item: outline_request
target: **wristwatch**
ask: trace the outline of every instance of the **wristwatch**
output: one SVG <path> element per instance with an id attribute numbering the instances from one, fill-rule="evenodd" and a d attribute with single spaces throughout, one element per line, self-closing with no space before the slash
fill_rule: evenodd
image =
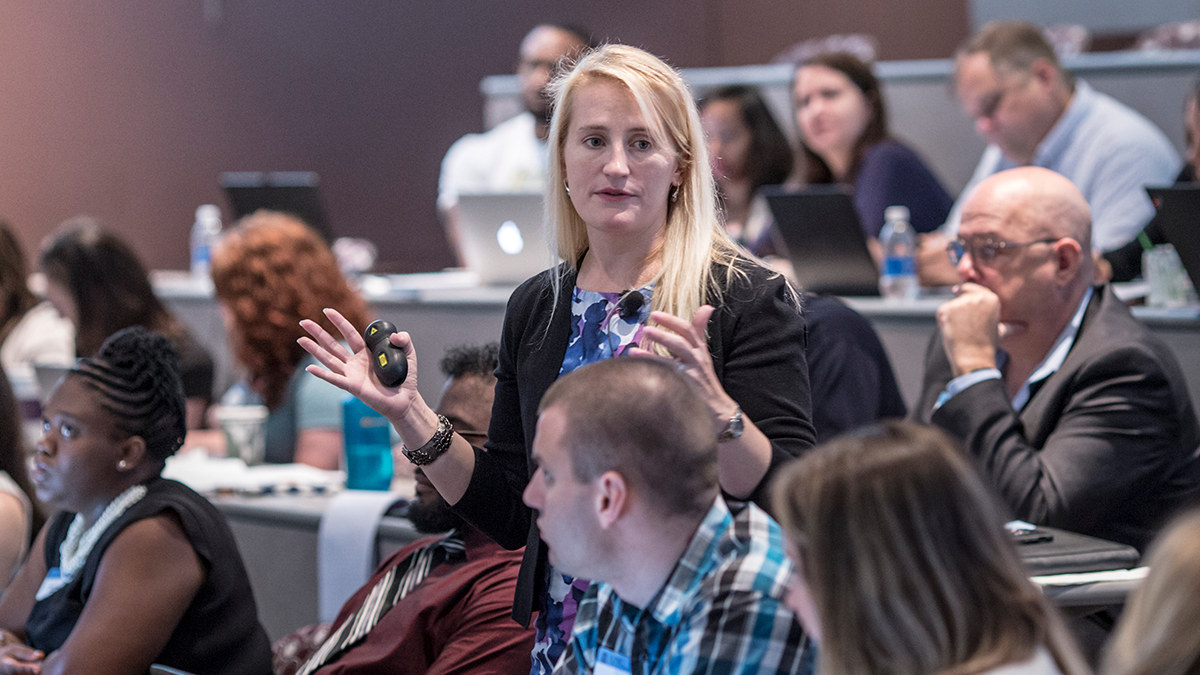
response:
<path id="1" fill-rule="evenodd" d="M 433 436 L 423 445 L 415 449 L 410 449 L 401 444 L 401 453 L 413 464 L 419 466 L 424 466 L 434 461 L 444 453 L 450 446 L 453 435 L 453 426 L 445 416 L 438 414 L 439 424 Z"/>
<path id="2" fill-rule="evenodd" d="M 721 442 L 738 439 L 742 436 L 744 429 L 743 415 L 740 406 L 737 406 L 733 414 L 729 419 L 724 429 L 718 435 L 718 441 Z"/>

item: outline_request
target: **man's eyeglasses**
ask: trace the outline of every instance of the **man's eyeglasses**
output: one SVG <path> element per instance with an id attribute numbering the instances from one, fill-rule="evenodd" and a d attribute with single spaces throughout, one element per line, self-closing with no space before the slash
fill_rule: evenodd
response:
<path id="1" fill-rule="evenodd" d="M 993 119 L 1005 100 L 1012 92 L 1025 86 L 1029 81 L 1029 76 L 1012 75 L 1010 81 L 1003 81 L 1000 87 L 983 97 L 977 110 L 971 113 L 973 119 Z"/>
<path id="2" fill-rule="evenodd" d="M 974 262 L 981 264 L 989 264 L 994 261 L 999 252 L 1006 249 L 1017 248 L 1038 244 L 1056 243 L 1061 238 L 1048 238 L 1025 242 L 1010 242 L 1000 241 L 989 238 L 974 238 L 969 241 L 960 238 L 950 242 L 947 246 L 947 253 L 952 264 L 957 266 L 962 259 L 965 253 L 970 253 Z"/>

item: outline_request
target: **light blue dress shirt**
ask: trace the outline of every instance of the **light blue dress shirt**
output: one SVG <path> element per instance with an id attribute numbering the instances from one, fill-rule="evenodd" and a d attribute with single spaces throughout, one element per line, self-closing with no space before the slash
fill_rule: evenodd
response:
<path id="1" fill-rule="evenodd" d="M 1092 245 L 1100 251 L 1113 250 L 1131 241 L 1156 212 L 1144 189 L 1145 185 L 1170 185 L 1182 167 L 1182 160 L 1163 132 L 1142 115 L 1112 97 L 1096 91 L 1082 80 L 1077 80 L 1072 102 L 1036 149 L 1032 164 L 1058 172 L 1073 182 L 1083 194 L 1091 208 L 1093 220 Z M 959 196 L 942 230 L 948 236 L 956 236 L 965 199 L 981 181 L 998 172 L 1020 166 L 1003 155 L 998 145 L 988 145 L 970 181 Z"/>

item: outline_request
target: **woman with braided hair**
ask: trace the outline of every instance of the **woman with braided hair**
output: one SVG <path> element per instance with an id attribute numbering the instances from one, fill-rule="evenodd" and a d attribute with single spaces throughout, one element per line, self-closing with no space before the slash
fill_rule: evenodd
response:
<path id="1" fill-rule="evenodd" d="M 225 520 L 207 500 L 181 484 L 161 477 L 166 459 L 180 447 L 185 431 L 185 405 L 176 352 L 166 339 L 139 326 L 117 332 L 106 341 L 95 356 L 81 359 L 57 386 L 44 408 L 43 429 L 31 476 L 38 498 L 59 512 L 39 534 L 26 561 L 0 602 L 0 674 L 37 673 L 143 674 L 155 662 L 196 673 L 263 675 L 271 672 L 269 642 L 261 625 L 243 564 Z"/>

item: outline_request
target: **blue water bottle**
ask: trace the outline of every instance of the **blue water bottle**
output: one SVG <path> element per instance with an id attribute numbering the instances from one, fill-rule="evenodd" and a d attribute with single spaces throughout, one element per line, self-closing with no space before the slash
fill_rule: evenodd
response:
<path id="1" fill-rule="evenodd" d="M 385 491 L 389 489 L 393 476 L 393 462 L 390 440 L 390 423 L 386 418 L 352 395 L 343 401 L 343 425 L 347 480 L 347 489 Z"/>

